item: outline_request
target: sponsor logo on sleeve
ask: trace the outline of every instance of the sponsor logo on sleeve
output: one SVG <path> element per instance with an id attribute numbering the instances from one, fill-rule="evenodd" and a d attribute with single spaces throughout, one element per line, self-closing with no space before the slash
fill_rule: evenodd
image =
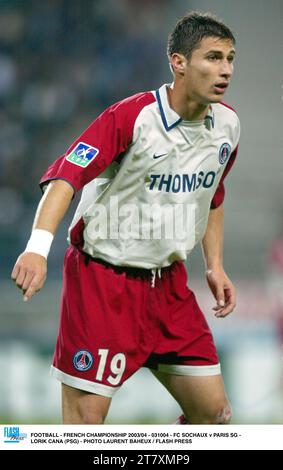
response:
<path id="1" fill-rule="evenodd" d="M 79 142 L 66 157 L 66 160 L 72 163 L 81 167 L 87 167 L 92 160 L 98 155 L 99 151 L 97 148 L 91 146 L 91 145 L 81 142 Z"/>

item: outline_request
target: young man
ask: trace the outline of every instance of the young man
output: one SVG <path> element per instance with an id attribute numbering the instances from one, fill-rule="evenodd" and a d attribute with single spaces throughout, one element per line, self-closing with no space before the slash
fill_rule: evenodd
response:
<path id="1" fill-rule="evenodd" d="M 235 39 L 230 30 L 213 15 L 192 12 L 180 20 L 169 37 L 168 56 L 174 79 L 172 85 L 163 85 L 159 90 L 140 93 L 111 106 L 94 121 L 61 157 L 52 164 L 39 182 L 44 192 L 37 211 L 30 240 L 24 253 L 18 258 L 11 277 L 24 292 L 24 300 L 28 300 L 44 286 L 47 269 L 46 260 L 54 234 L 76 191 L 84 187 L 81 200 L 69 230 L 69 246 L 65 256 L 60 326 L 51 374 L 62 382 L 63 423 L 104 423 L 113 395 L 130 376 L 141 367 L 148 367 L 178 402 L 184 414 L 177 422 L 225 424 L 229 423 L 231 412 L 224 388 L 218 357 L 210 330 L 192 292 L 188 287 L 184 261 L 195 244 L 202 242 L 208 284 L 216 300 L 215 315 L 222 319 L 235 308 L 235 288 L 224 271 L 222 258 L 224 180 L 236 157 L 239 135 L 239 123 L 236 113 L 221 101 L 232 77 Z M 182 239 L 177 229 L 172 237 L 164 236 L 164 230 L 179 222 L 182 217 L 188 229 Z M 151 222 L 162 236 L 154 236 Z M 121 220 L 113 216 L 118 206 Z M 182 215 L 179 207 L 192 210 Z"/>

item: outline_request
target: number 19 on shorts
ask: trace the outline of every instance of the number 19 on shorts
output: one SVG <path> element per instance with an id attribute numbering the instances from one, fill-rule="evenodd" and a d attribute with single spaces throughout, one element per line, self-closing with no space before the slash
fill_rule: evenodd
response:
<path id="1" fill-rule="evenodd" d="M 109 352 L 109 349 L 99 349 L 98 352 L 99 362 L 95 378 L 98 381 L 103 381 L 103 377 L 110 385 L 114 386 L 118 385 L 120 382 L 126 366 L 126 356 L 122 353 L 118 353 L 113 356 L 110 363 L 110 369 L 111 373 L 106 377 L 104 377 L 105 369 L 106 364 Z M 85 350 L 79 350 L 75 355 L 73 359 L 73 364 L 76 369 L 82 372 L 90 370 L 94 364 L 94 360 L 93 356 L 89 351 Z"/>

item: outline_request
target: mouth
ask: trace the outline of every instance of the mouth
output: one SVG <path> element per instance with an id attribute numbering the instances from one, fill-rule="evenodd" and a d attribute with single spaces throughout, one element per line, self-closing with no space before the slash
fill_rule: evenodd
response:
<path id="1" fill-rule="evenodd" d="M 214 89 L 216 94 L 223 94 L 226 90 L 228 88 L 229 84 L 228 82 L 222 82 L 218 83 L 214 85 Z"/>

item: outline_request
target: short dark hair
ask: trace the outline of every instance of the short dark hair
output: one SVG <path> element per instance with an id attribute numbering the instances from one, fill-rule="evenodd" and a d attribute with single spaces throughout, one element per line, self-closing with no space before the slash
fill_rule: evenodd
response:
<path id="1" fill-rule="evenodd" d="M 221 39 L 230 39 L 234 45 L 236 42 L 235 38 L 231 30 L 219 19 L 211 13 L 204 13 L 197 11 L 192 11 L 181 18 L 177 23 L 174 29 L 170 34 L 168 38 L 167 53 L 169 59 L 173 53 L 181 53 L 189 60 L 191 57 L 193 50 L 197 48 L 202 39 L 206 37 L 217 37 Z"/>

